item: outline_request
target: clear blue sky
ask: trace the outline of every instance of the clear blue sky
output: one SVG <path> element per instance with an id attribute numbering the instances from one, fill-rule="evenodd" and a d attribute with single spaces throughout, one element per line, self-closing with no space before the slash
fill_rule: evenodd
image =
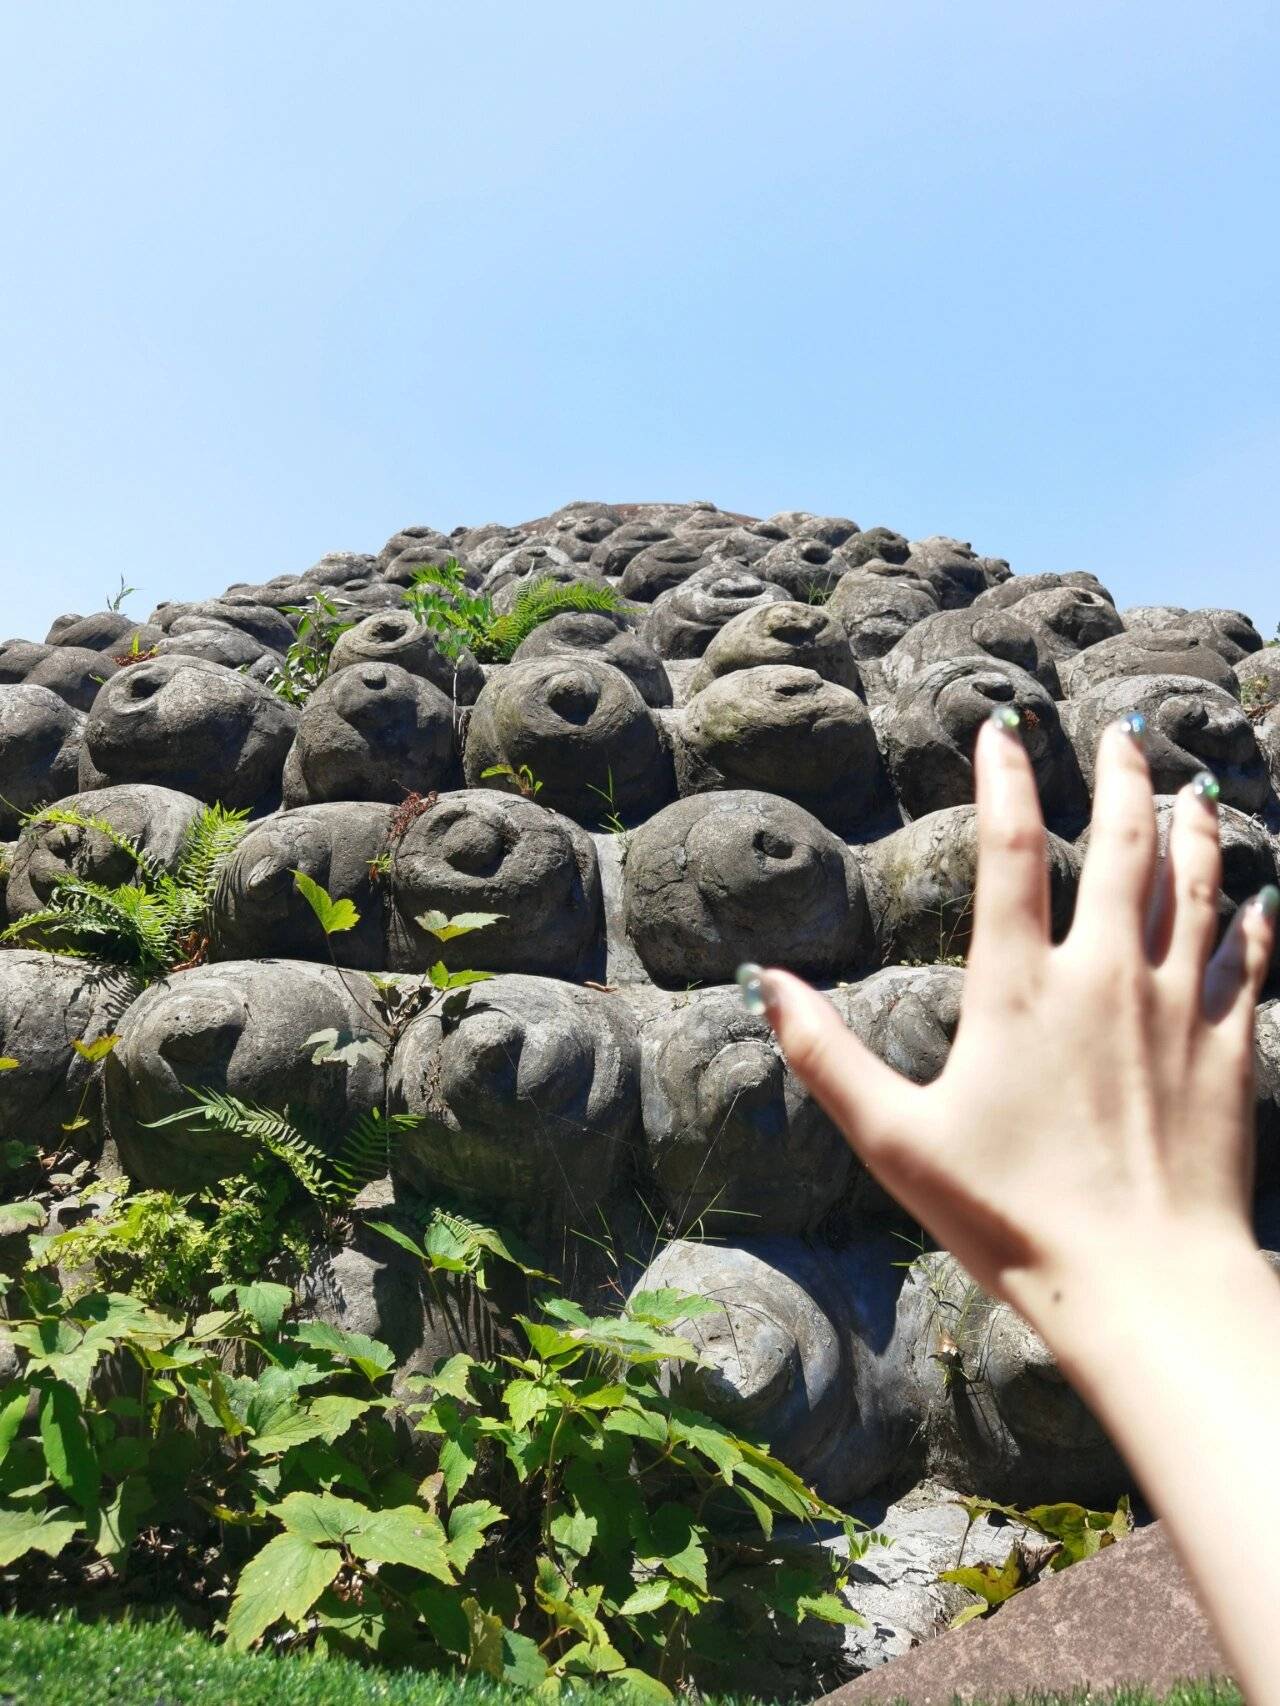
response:
<path id="1" fill-rule="evenodd" d="M 704 498 L 757 513 L 800 506 L 921 534 L 952 532 L 1026 570 L 1092 568 L 1121 600 L 1239 605 L 1272 632 L 1280 615 L 1280 124 L 1280 12 L 1267 0 L 851 4 L 650 0 L 642 5 L 213 0 L 213 4 L 0 0 L 0 633 L 41 637 L 56 612 L 98 608 L 121 574 L 142 590 L 129 609 L 306 567 L 328 548 L 374 549 L 398 526 L 525 519 L 571 499 Z"/>

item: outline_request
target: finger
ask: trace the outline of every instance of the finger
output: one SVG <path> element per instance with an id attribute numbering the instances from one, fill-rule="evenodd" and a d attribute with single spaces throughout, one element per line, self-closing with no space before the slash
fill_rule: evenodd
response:
<path id="1" fill-rule="evenodd" d="M 847 1027 L 829 1000 L 798 978 L 779 970 L 745 966 L 737 974 L 746 994 L 754 973 L 764 1010 L 791 1070 L 843 1133 L 856 1152 L 871 1166 L 898 1135 L 911 1129 L 910 1105 L 919 1090 L 874 1055 Z"/>
<path id="2" fill-rule="evenodd" d="M 1147 957 L 1152 965 L 1159 966 L 1167 956 L 1172 936 L 1174 907 L 1172 867 L 1167 854 L 1158 860 L 1146 922 L 1146 943 Z"/>
<path id="3" fill-rule="evenodd" d="M 1142 944 L 1157 852 L 1154 806 L 1149 771 L 1140 745 L 1146 722 L 1136 713 L 1105 730 L 1098 752 L 1092 821 L 1071 934 L 1073 944 L 1085 940 L 1091 953 L 1104 943 L 1128 956 L 1135 942 Z"/>
<path id="4" fill-rule="evenodd" d="M 1268 971 L 1274 946 L 1276 921 L 1280 908 L 1280 890 L 1268 884 L 1257 896 L 1239 908 L 1204 975 L 1203 1010 L 1210 1023 L 1237 1023 L 1251 1031 L 1254 1009 Z"/>
<path id="5" fill-rule="evenodd" d="M 1171 873 L 1172 898 L 1168 947 L 1162 965 L 1165 981 L 1178 983 L 1193 1001 L 1199 994 L 1219 928 L 1218 904 L 1222 878 L 1222 865 L 1217 804 L 1219 785 L 1210 772 L 1204 771 L 1176 796 L 1170 824 L 1167 863 Z"/>
<path id="6" fill-rule="evenodd" d="M 1009 978 L 1011 957 L 1024 958 L 1047 947 L 1049 935 L 1049 893 L 1045 833 L 1032 765 L 1018 732 L 1018 714 L 1011 705 L 1000 705 L 979 732 L 974 763 L 977 805 L 978 868 L 969 964 L 972 977 L 981 981 L 987 968 L 999 968 L 1002 979 Z"/>

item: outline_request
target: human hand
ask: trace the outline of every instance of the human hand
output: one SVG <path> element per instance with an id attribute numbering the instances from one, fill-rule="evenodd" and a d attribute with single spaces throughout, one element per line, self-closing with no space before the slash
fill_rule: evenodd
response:
<path id="1" fill-rule="evenodd" d="M 1241 909 L 1215 953 L 1221 865 L 1213 778 L 1200 778 L 1177 797 L 1166 858 L 1157 870 L 1156 818 L 1138 718 L 1109 729 L 1099 753 L 1093 825 L 1071 932 L 1061 946 L 1051 944 L 1043 826 L 1031 767 L 1006 706 L 1001 708 L 976 745 L 979 871 L 961 1022 L 946 1068 L 937 1081 L 921 1088 L 900 1077 L 857 1041 L 825 998 L 788 973 L 747 967 L 739 974 L 749 1001 L 762 1003 L 791 1066 L 878 1179 L 984 1287 L 1014 1304 L 1049 1336 L 1049 1320 L 1065 1295 L 1155 1251 L 1176 1254 L 1192 1238 L 1204 1248 L 1250 1245 L 1253 1011 L 1270 957 L 1280 892 L 1270 887 Z"/>

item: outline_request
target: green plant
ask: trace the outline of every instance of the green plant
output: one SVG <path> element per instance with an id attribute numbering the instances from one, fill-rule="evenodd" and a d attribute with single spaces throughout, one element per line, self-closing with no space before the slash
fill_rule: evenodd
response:
<path id="1" fill-rule="evenodd" d="M 0 935 L 0 942 L 21 940 L 58 953 L 99 958 L 128 966 L 145 979 L 201 961 L 207 951 L 207 918 L 220 868 L 246 831 L 248 813 L 214 805 L 203 808 L 187 830 L 173 873 L 160 867 L 105 819 L 67 808 L 51 807 L 31 815 L 27 824 L 65 824 L 98 832 L 130 858 L 135 868 L 135 882 L 108 886 L 69 873 L 58 877 L 46 906 L 17 920 Z"/>
<path id="2" fill-rule="evenodd" d="M 426 565 L 416 571 L 412 584 L 405 590 L 404 599 L 417 620 L 435 631 L 447 656 L 455 660 L 468 649 L 479 662 L 508 662 L 533 629 L 552 617 L 570 611 L 626 611 L 629 607 L 612 587 L 584 582 L 566 584 L 543 578 L 520 590 L 510 612 L 498 614 L 488 596 L 473 594 L 466 584 L 465 573 L 454 558 L 442 566 Z"/>
<path id="3" fill-rule="evenodd" d="M 977 1597 L 951 1620 L 953 1628 L 989 1613 L 1046 1573 L 1056 1573 L 1127 1536 L 1133 1525 L 1129 1498 L 1125 1494 L 1113 1511 L 1096 1511 L 1069 1501 L 1023 1508 L 980 1499 L 961 1500 L 967 1519 L 956 1568 L 940 1573 L 939 1580 L 962 1586 Z M 1002 1566 L 986 1563 L 963 1567 L 962 1559 L 968 1536 L 979 1516 L 998 1514 L 1042 1536 L 1048 1545 L 1034 1551 L 1023 1538 L 1014 1543 Z"/>
<path id="4" fill-rule="evenodd" d="M 344 617 L 337 603 L 325 594 L 316 591 L 307 605 L 284 607 L 284 614 L 297 618 L 295 640 L 288 648 L 282 661 L 267 678 L 267 685 L 282 698 L 294 705 L 302 705 L 327 677 L 332 651 L 339 637 L 355 625 L 354 619 Z"/>
<path id="5" fill-rule="evenodd" d="M 529 764 L 523 764 L 517 769 L 506 763 L 490 766 L 481 771 L 481 779 L 503 778 L 509 781 L 523 797 L 533 799 L 542 789 L 544 784 L 535 774 Z"/>
<path id="6" fill-rule="evenodd" d="M 118 591 L 107 600 L 106 607 L 109 611 L 120 613 L 125 600 L 139 589 L 127 585 L 122 574 Z"/>
<path id="7" fill-rule="evenodd" d="M 592 784 L 588 784 L 590 791 L 597 794 L 603 801 L 607 809 L 600 826 L 611 834 L 622 838 L 624 855 L 627 847 L 628 832 L 617 807 L 611 765 L 607 771 L 606 783 L 603 788 Z"/>

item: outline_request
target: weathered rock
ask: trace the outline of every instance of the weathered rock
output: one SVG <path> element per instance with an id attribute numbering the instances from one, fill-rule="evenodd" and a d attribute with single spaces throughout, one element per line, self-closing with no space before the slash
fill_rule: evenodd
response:
<path id="1" fill-rule="evenodd" d="M 449 698 L 427 680 L 391 663 L 355 663 L 327 679 L 307 700 L 283 772 L 284 803 L 289 807 L 338 800 L 375 800 L 399 804 L 408 794 L 453 786 L 459 781 L 455 709 Z"/>
<path id="2" fill-rule="evenodd" d="M 906 562 L 913 572 L 930 584 L 943 610 L 958 609 L 967 605 L 982 592 L 1009 579 L 1012 573 L 1006 560 L 976 555 L 970 544 L 941 536 L 912 542 Z"/>
<path id="3" fill-rule="evenodd" d="M 38 816 L 24 824 L 14 852 L 7 894 L 8 915 L 12 921 L 46 906 L 61 879 L 71 876 L 110 886 L 137 883 L 140 873 L 137 859 L 101 828 L 45 821 Z M 188 794 L 154 784 L 128 783 L 58 799 L 54 804 L 60 809 L 102 822 L 133 844 L 150 865 L 164 871 L 175 871 L 189 830 L 202 808 L 200 801 Z"/>
<path id="4" fill-rule="evenodd" d="M 385 569 L 407 549 L 417 546 L 427 547 L 441 554 L 439 558 L 441 562 L 456 554 L 456 542 L 447 535 L 426 525 L 415 524 L 402 529 L 391 536 L 376 555 L 375 562 L 377 570 Z M 478 533 L 486 530 L 471 530 Z"/>
<path id="5" fill-rule="evenodd" d="M 671 681 L 659 655 L 634 630 L 631 616 L 621 611 L 566 611 L 540 624 L 520 644 L 511 662 L 516 663 L 553 656 L 571 656 L 583 653 L 594 656 L 620 670 L 631 681 L 646 704 L 653 708 L 669 708 L 673 701 Z"/>
<path id="6" fill-rule="evenodd" d="M 330 656 L 329 676 L 358 663 L 392 664 L 424 679 L 460 704 L 473 704 L 484 684 L 484 671 L 465 647 L 455 659 L 446 654 L 435 631 L 415 619 L 410 611 L 391 609 L 366 617 L 339 637 Z"/>
<path id="7" fill-rule="evenodd" d="M 670 527 L 643 520 L 628 520 L 613 530 L 594 549 L 589 560 L 594 568 L 611 580 L 621 577 L 629 563 L 646 548 L 672 536 Z"/>
<path id="8" fill-rule="evenodd" d="M 1033 675 L 1053 698 L 1061 697 L 1059 679 L 1051 650 L 1037 630 L 1019 617 L 1016 606 L 1014 611 L 971 609 L 943 609 L 935 615 L 927 616 L 912 626 L 884 658 L 885 680 L 895 692 L 930 665 L 962 657 L 987 656 L 1011 663 Z"/>
<path id="9" fill-rule="evenodd" d="M 85 718 L 49 688 L 24 684 L 0 686 L 0 835 L 15 835 L 25 813 L 66 795 L 75 789 Z"/>
<path id="10" fill-rule="evenodd" d="M 764 793 L 728 791 L 676 802 L 652 818 L 633 834 L 625 866 L 624 907 L 627 932 L 648 972 L 659 983 L 682 988 L 696 981 L 727 982 L 743 960 L 777 963 L 816 977 L 847 975 L 866 968 L 871 948 L 859 871 L 842 843 L 800 806 Z"/>
<path id="11" fill-rule="evenodd" d="M 899 1308 L 902 1279 L 900 1244 L 881 1234 L 838 1252 L 789 1237 L 751 1239 L 731 1246 L 676 1240 L 666 1245 L 639 1282 L 642 1289 L 669 1287 L 715 1300 L 721 1311 L 683 1323 L 678 1330 L 701 1351 L 702 1365 L 682 1364 L 668 1376 L 676 1389 L 738 1431 L 767 1439 L 778 1456 L 831 1500 L 848 1500 L 884 1481 L 905 1459 L 920 1420 L 907 1382 L 913 1321 L 904 1335 Z"/>
<path id="12" fill-rule="evenodd" d="M 1217 807 L 1218 833 L 1222 862 L 1222 886 L 1217 900 L 1222 928 L 1229 922 L 1237 907 L 1257 894 L 1263 886 L 1277 881 L 1277 846 L 1274 839 L 1256 818 L 1220 802 Z M 1154 802 L 1159 856 L 1163 859 L 1167 854 L 1170 825 L 1175 805 L 1175 796 L 1157 795 Z M 1076 838 L 1075 847 L 1082 860 L 1087 856 L 1092 830 L 1087 828 Z"/>
<path id="13" fill-rule="evenodd" d="M 774 545 L 757 559 L 754 571 L 766 580 L 783 587 L 791 598 L 805 601 L 816 595 L 826 596 L 850 567 L 849 560 L 831 544 L 812 536 L 798 536 Z"/>
<path id="14" fill-rule="evenodd" d="M 264 685 L 238 672 L 200 658 L 172 655 L 125 668 L 102 688 L 86 721 L 79 763 L 79 787 L 84 791 L 126 782 L 152 782 L 232 807 L 270 809 L 278 800 L 282 768 L 298 721 L 298 713 Z"/>
<path id="15" fill-rule="evenodd" d="M 225 626 L 205 629 L 184 630 L 181 634 L 161 635 L 153 649 L 157 657 L 183 656 L 200 658 L 247 674 L 256 680 L 266 682 L 283 663 L 282 655 L 237 629 Z"/>
<path id="16" fill-rule="evenodd" d="M 700 658 L 717 632 L 734 617 L 751 608 L 762 604 L 791 601 L 785 589 L 765 580 L 749 570 L 726 569 L 713 565 L 690 576 L 686 581 L 659 596 L 644 621 L 641 633 L 663 659 Z"/>
<path id="17" fill-rule="evenodd" d="M 1103 591 L 1077 586 L 1064 586 L 1028 593 L 1012 606 L 1014 614 L 1034 629 L 1061 668 L 1062 663 L 1104 640 L 1124 633 L 1122 620 L 1109 597 Z"/>
<path id="18" fill-rule="evenodd" d="M 138 986 L 122 968 L 44 952 L 8 948 L 0 953 L 0 1057 L 18 1060 L 18 1067 L 0 1073 L 0 1138 L 28 1142 L 56 1152 L 68 1143 L 67 1130 L 81 1117 L 89 1123 L 75 1132 L 73 1141 L 83 1152 L 90 1152 L 101 1135 L 100 1111 L 93 1080 L 98 1069 L 73 1050 L 74 1040 L 89 1042 L 114 1033 Z"/>
<path id="19" fill-rule="evenodd" d="M 412 1020 L 396 1046 L 388 1084 L 390 1109 L 421 1116 L 422 1126 L 405 1134 L 395 1154 L 394 1173 L 430 1199 L 443 1191 L 488 1213 L 505 1216 L 525 1225 L 553 1229 L 556 1243 L 566 1228 L 598 1232 L 600 1209 L 632 1170 L 638 1139 L 638 1055 L 633 1024 L 619 998 L 555 980 L 508 973 L 468 990 L 460 1011 L 437 1008 Z"/>
<path id="20" fill-rule="evenodd" d="M 890 701 L 877 712 L 877 733 L 901 805 L 913 817 L 974 800 L 972 754 L 978 731 L 998 704 L 1014 706 L 1022 717 L 1022 737 L 1034 770 L 1047 823 L 1071 836 L 1079 831 L 1087 812 L 1087 797 L 1075 752 L 1061 724 L 1056 702 L 1035 678 L 1017 666 L 993 657 L 961 657 L 932 664 L 907 678 Z"/>
<path id="21" fill-rule="evenodd" d="M 1011 608 L 1029 595 L 1062 589 L 1080 589 L 1100 596 L 1114 607 L 1114 597 L 1098 578 L 1089 571 L 1071 571 L 1066 573 L 1047 572 L 1013 575 L 979 593 L 973 602 L 983 608 Z"/>
<path id="22" fill-rule="evenodd" d="M 139 650 L 145 650 L 161 636 L 153 624 L 139 624 L 122 612 L 107 610 L 84 616 L 69 614 L 56 619 L 46 637 L 46 643 L 55 647 L 67 646 L 110 654 L 129 651 L 136 635 Z"/>
<path id="23" fill-rule="evenodd" d="M 790 665 L 816 672 L 822 679 L 857 693 L 860 688 L 860 677 L 847 634 L 840 622 L 823 607 L 800 602 L 759 604 L 730 619 L 713 637 L 690 679 L 688 691 L 694 695 L 718 677 L 764 665 Z"/>
<path id="24" fill-rule="evenodd" d="M 1204 768 L 1213 771 L 1221 786 L 1221 800 L 1247 813 L 1259 811 L 1273 797 L 1268 772 L 1252 724 L 1234 696 L 1204 680 L 1187 676 L 1147 675 L 1113 681 L 1071 703 L 1068 728 L 1091 793 L 1098 745 L 1106 726 L 1132 711 L 1144 714 L 1147 726 L 1144 747 L 1156 793 L 1175 793 Z"/>
<path id="25" fill-rule="evenodd" d="M 885 658 L 914 625 L 939 612 L 939 602 L 931 586 L 906 571 L 879 572 L 875 563 L 870 563 L 843 575 L 824 606 L 826 613 L 841 623 L 849 637 L 851 649 L 857 661 Z"/>
<path id="26" fill-rule="evenodd" d="M 86 712 L 91 708 L 103 683 L 117 672 L 120 666 L 109 654 L 82 647 L 58 645 L 48 648 L 45 656 L 34 662 L 25 678 L 27 684 L 49 688 L 76 710 Z"/>
<path id="27" fill-rule="evenodd" d="M 537 800 L 593 827 L 612 809 L 629 822 L 643 817 L 669 799 L 675 789 L 669 755 L 657 721 L 629 678 L 610 664 L 588 654 L 561 656 L 553 655 L 511 664 L 488 681 L 473 711 L 466 738 L 464 766 L 468 784 L 483 785 L 486 771 L 501 765 L 518 774 L 526 765 L 541 785 Z"/>
<path id="28" fill-rule="evenodd" d="M 748 1014 L 736 987 L 698 991 L 668 1011 L 641 1039 L 641 1089 L 644 1130 L 649 1166 L 665 1200 L 671 1233 L 741 1237 L 814 1231 L 846 1190 L 853 1160 L 844 1139 L 786 1067 L 766 1021 Z"/>
<path id="29" fill-rule="evenodd" d="M 901 1316 L 914 1306 L 922 1327 L 912 1339 L 914 1407 L 925 1419 L 923 1442 L 926 1471 L 949 1486 L 1006 1502 L 1037 1503 L 1070 1500 L 1094 1508 L 1106 1507 L 1131 1488 L 1131 1477 L 1109 1439 L 1058 1367 L 1043 1339 L 1009 1306 L 989 1296 L 945 1251 L 924 1255 L 912 1264 L 905 1284 Z"/>
<path id="30" fill-rule="evenodd" d="M 1238 684 L 1238 692 L 1246 710 L 1256 715 L 1280 701 L 1280 646 L 1267 646 L 1260 651 L 1244 656 L 1231 668 Z M 1201 673 L 1195 670 L 1182 673 Z"/>
<path id="31" fill-rule="evenodd" d="M 889 966 L 853 984 L 832 990 L 830 998 L 852 1031 L 866 1047 L 905 1077 L 920 1085 L 934 1081 L 943 1070 L 958 1028 L 965 975 L 959 966 L 943 963 Z"/>
<path id="32" fill-rule="evenodd" d="M 520 592 L 526 588 L 545 581 L 566 585 L 593 578 L 589 567 L 574 562 L 567 554 L 551 545 L 530 540 L 501 556 L 484 577 L 484 593 L 495 601 L 495 608 L 509 610 Z"/>
<path id="33" fill-rule="evenodd" d="M 1166 615 L 1166 606 L 1125 611 L 1125 627 L 1134 632 L 1173 627 L 1194 633 L 1219 653 L 1229 665 L 1234 665 L 1244 657 L 1260 650 L 1264 643 L 1253 623 L 1242 612 L 1217 608 L 1206 608 L 1176 612 L 1176 620 Z"/>
<path id="34" fill-rule="evenodd" d="M 446 796 L 416 818 L 392 844 L 392 862 L 388 877 L 392 905 L 389 963 L 396 970 L 423 971 L 440 959 L 451 969 L 534 973 L 565 978 L 596 972 L 603 949 L 601 888 L 595 850 L 589 836 L 570 819 L 534 801 L 485 788 L 469 788 Z M 491 925 L 444 942 L 416 921 L 431 911 L 451 917 L 472 913 L 499 914 Z"/>
<path id="35" fill-rule="evenodd" d="M 830 828 L 858 841 L 885 831 L 897 822 L 892 793 L 866 706 L 852 691 L 824 680 L 813 671 L 780 664 L 738 670 L 711 683 L 694 696 L 684 712 L 675 748 L 678 783 L 685 796 L 724 788 L 765 790 L 795 801 Z"/>
<path id="36" fill-rule="evenodd" d="M 218 1089 L 260 1106 L 284 1109 L 316 1146 L 334 1155 L 355 1116 L 383 1102 L 385 1036 L 373 1019 L 373 990 L 359 975 L 301 961 L 263 959 L 202 966 L 175 974 L 145 990 L 117 1026 L 123 1040 L 108 1058 L 104 1072 L 107 1129 L 132 1180 L 145 1187 L 187 1192 L 243 1171 L 256 1150 L 248 1139 L 206 1128 L 200 1117 L 154 1129 L 152 1124 L 194 1104 L 193 1088 Z M 332 1031 L 340 1047 L 352 1041 L 370 1044 L 369 1050 L 317 1063 L 317 1032 Z"/>
<path id="37" fill-rule="evenodd" d="M 273 814 L 252 828 L 222 867 L 213 905 L 213 952 L 221 960 L 245 960 L 260 956 L 322 961 L 364 970 L 380 970 L 386 966 L 386 884 L 375 875 L 374 862 L 387 850 L 394 808 L 386 803 L 346 801 L 306 806 Z M 314 912 L 295 884 L 296 870 L 320 884 L 334 901 L 351 900 L 360 916 L 353 928 L 326 937 Z"/>
<path id="38" fill-rule="evenodd" d="M 41 660 L 49 655 L 53 648 L 46 644 L 14 638 L 0 642 L 0 685 L 16 685 L 25 682 L 30 672 Z"/>
<path id="39" fill-rule="evenodd" d="M 884 964 L 899 961 L 945 962 L 965 955 L 970 943 L 977 870 L 976 808 L 968 804 L 929 813 L 865 850 L 862 867 L 868 904 Z M 1046 862 L 1049 876 L 1052 925 L 1056 940 L 1069 928 L 1079 876 L 1080 857 L 1071 845 L 1046 831 Z"/>
<path id="40" fill-rule="evenodd" d="M 705 546 L 701 540 L 672 536 L 658 539 L 642 547 L 629 557 L 622 571 L 620 589 L 625 597 L 647 603 L 682 583 L 706 564 Z"/>
<path id="41" fill-rule="evenodd" d="M 1128 631 L 1101 640 L 1083 652 L 1060 663 L 1059 673 L 1067 698 L 1080 699 L 1110 681 L 1134 676 L 1163 674 L 1193 676 L 1238 695 L 1238 689 L 1231 666 L 1226 663 L 1220 652 L 1195 633 L 1177 627 Z"/>

